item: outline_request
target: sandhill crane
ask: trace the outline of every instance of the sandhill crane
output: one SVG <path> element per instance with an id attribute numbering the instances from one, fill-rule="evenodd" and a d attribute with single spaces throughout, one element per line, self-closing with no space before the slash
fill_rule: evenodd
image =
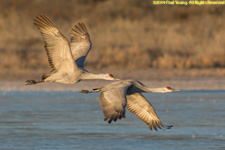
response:
<path id="1" fill-rule="evenodd" d="M 40 31 L 42 36 L 44 40 L 46 52 L 48 57 L 48 61 L 50 65 L 51 69 L 50 73 L 42 75 L 42 80 L 38 81 L 34 80 L 27 80 L 27 85 L 34 84 L 42 82 L 57 82 L 71 84 L 79 82 L 80 80 L 95 79 L 114 80 L 118 80 L 111 74 L 96 74 L 90 73 L 84 69 L 84 65 L 85 59 L 92 47 L 91 41 L 86 26 L 82 23 L 78 23 L 78 25 L 75 25 L 70 36 L 70 44 L 64 35 L 59 31 L 47 17 L 43 15 L 39 15 L 34 19 L 34 23 Z"/>
<path id="2" fill-rule="evenodd" d="M 146 86 L 139 81 L 135 80 L 120 80 L 102 87 L 102 88 L 93 89 L 92 91 L 84 90 L 80 91 L 81 93 L 85 93 L 100 92 L 99 97 L 99 101 L 103 111 L 105 117 L 104 121 L 108 120 L 108 123 L 115 121 L 119 118 L 119 119 L 126 118 L 125 113 L 125 106 L 131 112 L 135 114 L 143 121 L 148 125 L 151 130 L 152 130 L 152 126 L 156 131 L 158 126 L 159 129 L 165 128 L 169 129 L 173 126 L 172 125 L 168 126 L 162 124 L 157 115 L 153 107 L 149 101 L 141 94 L 141 92 L 160 93 L 172 92 L 173 91 L 177 91 L 179 90 L 175 90 L 170 87 L 156 88 L 150 88 Z"/>

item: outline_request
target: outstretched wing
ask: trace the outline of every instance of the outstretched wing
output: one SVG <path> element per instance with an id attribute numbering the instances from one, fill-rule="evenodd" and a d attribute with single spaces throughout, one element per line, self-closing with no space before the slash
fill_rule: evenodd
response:
<path id="1" fill-rule="evenodd" d="M 156 131 L 157 129 L 157 127 L 161 129 L 162 127 L 164 128 L 168 128 L 168 129 L 172 127 L 173 126 L 166 126 L 162 124 L 157 115 L 153 107 L 150 102 L 148 102 L 146 98 L 140 93 L 133 93 L 135 94 L 127 95 L 127 109 L 131 112 L 135 114 L 143 121 L 148 125 L 149 125 L 150 130 L 152 130 L 152 126 Z"/>
<path id="2" fill-rule="evenodd" d="M 73 71 L 76 66 L 73 59 L 72 54 L 70 49 L 69 44 L 67 40 L 64 36 L 53 24 L 47 17 L 43 15 L 39 15 L 34 19 L 34 23 L 40 31 L 43 38 L 44 39 L 45 47 L 47 54 L 49 63 L 51 68 L 51 72 L 63 71 L 68 72 Z"/>
<path id="3" fill-rule="evenodd" d="M 103 111 L 105 117 L 104 121 L 108 120 L 108 123 L 112 123 L 110 122 L 115 121 L 119 118 L 120 119 L 125 118 L 125 109 L 127 101 L 126 98 L 126 92 L 129 85 L 123 84 L 120 83 L 122 82 L 114 82 L 114 83 L 109 85 L 109 86 L 103 88 L 100 93 L 99 97 L 99 101 Z"/>
<path id="4" fill-rule="evenodd" d="M 78 25 L 75 25 L 73 29 L 72 28 L 72 33 L 70 35 L 70 42 L 72 54 L 75 61 L 78 67 L 82 68 L 82 69 L 84 68 L 84 64 L 86 57 L 91 49 L 92 46 L 89 34 L 88 33 L 86 26 L 82 23 L 78 23 Z"/>

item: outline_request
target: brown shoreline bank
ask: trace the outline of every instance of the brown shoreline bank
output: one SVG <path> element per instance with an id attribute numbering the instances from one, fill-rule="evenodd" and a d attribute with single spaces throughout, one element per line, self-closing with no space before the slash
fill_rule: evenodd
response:
<path id="1" fill-rule="evenodd" d="M 105 73 L 111 73 L 115 76 L 122 79 L 136 79 L 141 81 L 145 84 L 150 87 L 157 87 L 170 86 L 177 89 L 186 90 L 225 90 L 225 69 L 194 69 L 184 70 L 172 69 L 168 70 L 152 69 L 128 70 L 111 70 L 107 69 L 95 71 L 90 69 L 88 70 L 96 73 L 100 72 Z M 42 72 L 47 72 L 47 70 L 28 70 L 22 71 L 16 74 L 13 74 L 13 71 L 3 70 L 0 74 L 1 79 L 0 82 L 0 90 L 5 91 L 18 91 L 16 90 L 23 91 L 67 91 L 77 91 L 81 89 L 89 89 L 99 87 L 106 84 L 110 83 L 112 81 L 104 81 L 100 80 L 96 81 L 83 81 L 78 83 L 74 85 L 70 85 L 57 83 L 45 83 L 29 86 L 25 85 L 25 79 L 39 79 Z"/>

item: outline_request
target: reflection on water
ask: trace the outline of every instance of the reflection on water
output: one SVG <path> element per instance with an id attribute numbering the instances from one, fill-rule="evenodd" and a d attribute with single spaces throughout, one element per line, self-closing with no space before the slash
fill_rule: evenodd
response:
<path id="1" fill-rule="evenodd" d="M 225 91 L 185 91 L 163 94 L 144 94 L 148 98 L 155 108 L 159 117 L 164 124 L 174 124 L 173 128 L 169 130 L 150 131 L 147 125 L 140 120 L 133 114 L 127 111 L 127 118 L 121 121 L 113 122 L 111 125 L 103 121 L 104 117 L 98 102 L 98 93 L 88 94 L 88 95 L 75 92 L 8 92 L 0 91 L 0 150 L 25 150 L 36 149 L 34 150 L 47 149 L 57 150 L 66 149 L 94 149 L 98 150 L 103 149 L 130 149 L 128 150 L 165 149 L 177 150 L 184 149 L 210 149 L 220 150 L 225 149 Z"/>

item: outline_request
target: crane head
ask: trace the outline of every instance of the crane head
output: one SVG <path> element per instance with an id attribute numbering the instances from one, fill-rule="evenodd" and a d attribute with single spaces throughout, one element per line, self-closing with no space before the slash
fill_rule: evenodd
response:
<path id="1" fill-rule="evenodd" d="M 178 90 L 174 89 L 169 86 L 165 87 L 165 88 L 167 92 L 179 91 L 181 90 Z"/>
<path id="2" fill-rule="evenodd" d="M 121 80 L 117 78 L 116 78 L 110 73 L 108 74 L 107 75 L 110 80 Z"/>

